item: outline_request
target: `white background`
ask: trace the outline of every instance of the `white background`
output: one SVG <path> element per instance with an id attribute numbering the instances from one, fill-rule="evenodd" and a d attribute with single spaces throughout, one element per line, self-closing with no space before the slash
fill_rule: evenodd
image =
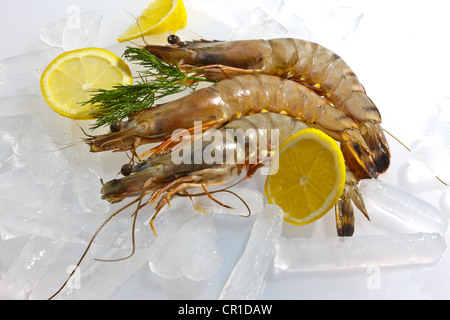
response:
<path id="1" fill-rule="evenodd" d="M 448 35 L 450 28 L 447 1 L 309 1 L 285 0 L 284 12 L 294 13 L 303 19 L 318 42 L 328 47 L 343 57 L 356 73 L 383 116 L 383 126 L 408 146 L 414 146 L 429 118 L 438 113 L 438 105 L 450 92 L 448 77 L 450 73 Z M 271 269 L 261 298 L 266 299 L 352 298 L 363 299 L 450 298 L 449 254 L 447 252 L 436 266 L 379 270 L 380 282 L 379 288 L 370 288 L 367 283 L 371 275 L 366 270 L 349 272 L 294 274 L 278 274 Z M 47 47 L 39 38 L 39 31 L 45 24 L 68 17 L 68 8 L 72 5 L 78 6 L 82 12 L 100 9 L 104 11 L 103 21 L 95 45 L 105 47 L 114 44 L 117 37 L 134 21 L 127 11 L 137 16 L 147 4 L 147 0 L 120 1 L 116 0 L 79 1 L 57 0 L 0 0 L 0 60 L 39 49 Z M 407 185 L 405 177 L 409 153 L 389 138 L 392 151 L 392 165 L 388 172 L 382 176 L 382 180 L 405 188 L 439 208 L 448 218 L 449 208 L 444 205 L 443 197 L 444 187 L 436 181 L 425 188 Z M 117 291 L 113 298 L 177 298 L 175 294 L 164 287 L 164 282 L 159 281 L 144 268 L 125 285 Z M 349 6 L 363 13 L 358 29 L 343 42 L 327 37 L 325 16 L 333 7 Z M 232 28 L 221 20 L 221 12 L 212 12 L 204 19 L 194 13 L 190 14 L 189 0 L 185 0 L 188 13 L 188 28 L 207 38 L 221 39 Z M 212 296 L 201 293 L 191 298 L 217 298 L 218 291 L 210 290 Z M 240 253 L 237 247 L 231 256 L 238 257 Z M 333 216 L 323 222 L 333 224 Z M 228 255 L 224 255 L 224 264 L 233 264 L 226 261 Z"/>

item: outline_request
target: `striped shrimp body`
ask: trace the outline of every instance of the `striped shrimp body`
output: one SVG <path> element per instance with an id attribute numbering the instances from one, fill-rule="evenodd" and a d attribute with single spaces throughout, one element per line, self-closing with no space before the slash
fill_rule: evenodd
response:
<path id="1" fill-rule="evenodd" d="M 354 119 L 360 127 L 361 132 L 370 149 L 379 174 L 386 171 L 389 166 L 390 160 L 389 147 L 381 127 L 381 117 L 378 110 L 367 94 L 357 77 L 344 60 L 330 50 L 316 43 L 298 39 L 284 38 L 268 40 L 249 40 L 225 42 L 209 41 L 180 42 L 174 46 L 166 46 L 146 45 L 147 50 L 159 57 L 175 63 L 181 63 L 180 68 L 195 69 L 203 73 L 207 78 L 218 79 L 251 73 L 273 75 L 293 80 L 307 86 L 315 91 Z"/>
<path id="2" fill-rule="evenodd" d="M 221 126 L 227 123 L 253 113 L 270 112 L 285 114 L 298 119 L 313 127 L 320 129 L 340 142 L 341 149 L 348 164 L 359 178 L 377 178 L 378 173 L 369 148 L 362 137 L 357 124 L 346 114 L 332 106 L 329 102 L 312 91 L 296 82 L 274 76 L 262 75 L 244 75 L 221 81 L 211 86 L 197 91 L 183 98 L 143 111 L 132 116 L 125 122 L 121 123 L 109 133 L 105 135 L 89 137 L 85 140 L 91 147 L 91 151 L 118 150 L 132 149 L 145 142 L 165 141 L 169 138 L 174 130 L 193 128 L 195 121 L 201 121 L 204 129 Z"/>
<path id="3" fill-rule="evenodd" d="M 101 191 L 103 198 L 113 203 L 121 201 L 128 197 L 150 195 L 149 202 L 152 203 L 161 197 L 156 206 L 156 213 L 178 193 L 190 188 L 197 188 L 217 184 L 222 184 L 239 175 L 242 171 L 246 172 L 248 179 L 262 165 L 271 160 L 271 150 L 276 150 L 277 146 L 293 134 L 309 126 L 289 116 L 272 113 L 261 113 L 248 116 L 230 123 L 217 130 L 219 137 L 214 133 L 214 139 L 204 138 L 199 145 L 194 141 L 188 140 L 190 154 L 185 162 L 174 161 L 174 155 L 179 153 L 180 148 L 176 148 L 170 152 L 158 154 L 152 156 L 135 165 L 126 165 L 128 173 L 124 178 L 112 180 L 104 184 Z M 339 236 L 352 236 L 354 222 L 351 201 L 367 215 L 364 204 L 357 187 L 358 179 L 349 171 L 343 195 L 336 207 L 336 218 Z M 214 154 L 214 161 L 209 161 L 205 158 L 198 162 L 194 162 L 195 154 L 209 155 Z M 272 136 L 267 132 L 277 129 L 276 141 L 272 140 Z M 227 134 L 231 128 L 233 135 Z"/>

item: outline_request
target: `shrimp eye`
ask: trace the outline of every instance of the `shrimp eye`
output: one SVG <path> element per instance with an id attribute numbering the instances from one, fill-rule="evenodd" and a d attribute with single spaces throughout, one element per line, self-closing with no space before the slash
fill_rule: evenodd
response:
<path id="1" fill-rule="evenodd" d="M 122 175 L 127 176 L 129 176 L 133 171 L 134 166 L 131 164 L 126 164 L 122 166 L 121 171 Z"/>
<path id="2" fill-rule="evenodd" d="M 114 122 L 110 125 L 110 131 L 114 133 L 115 133 L 119 132 L 122 128 L 123 123 L 121 122 L 123 121 L 118 120 Z"/>
<path id="3" fill-rule="evenodd" d="M 181 41 L 180 40 L 179 36 L 172 34 L 168 36 L 167 40 L 169 44 L 177 44 Z"/>

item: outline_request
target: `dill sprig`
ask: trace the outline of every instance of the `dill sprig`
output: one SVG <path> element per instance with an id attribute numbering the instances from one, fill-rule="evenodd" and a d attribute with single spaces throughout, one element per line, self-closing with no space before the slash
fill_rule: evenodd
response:
<path id="1" fill-rule="evenodd" d="M 140 82 L 133 85 L 118 85 L 109 90 L 101 89 L 94 91 L 93 97 L 83 104 L 90 104 L 94 106 L 92 114 L 96 119 L 96 123 L 91 127 L 94 129 L 104 126 L 109 125 L 115 121 L 124 119 L 131 114 L 152 107 L 157 100 L 170 95 L 181 92 L 187 89 L 194 90 L 200 81 L 215 82 L 214 80 L 204 78 L 200 76 L 193 70 L 186 72 L 182 71 L 178 65 L 173 65 L 166 61 L 158 58 L 144 49 L 129 47 L 125 51 L 123 56 L 127 60 L 143 67 L 143 70 L 139 71 Z"/>

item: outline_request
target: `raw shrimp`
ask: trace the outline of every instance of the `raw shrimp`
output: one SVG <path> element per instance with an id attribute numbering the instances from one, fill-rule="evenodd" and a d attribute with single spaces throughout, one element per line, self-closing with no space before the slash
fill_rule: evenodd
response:
<path id="1" fill-rule="evenodd" d="M 174 155 L 180 152 L 181 147 L 176 148 L 169 152 L 154 155 L 136 165 L 126 165 L 127 176 L 120 179 L 115 179 L 104 184 L 101 191 L 103 198 L 113 203 L 121 201 L 128 197 L 151 195 L 148 202 L 152 203 L 162 196 L 156 206 L 157 212 L 178 193 L 190 188 L 197 188 L 217 184 L 223 184 L 244 171 L 248 178 L 261 166 L 271 160 L 272 156 L 271 151 L 276 151 L 279 143 L 281 143 L 293 134 L 309 126 L 291 117 L 274 113 L 261 113 L 248 116 L 230 123 L 217 130 L 219 137 L 215 134 L 213 139 L 208 138 L 196 144 L 189 139 L 187 153 L 184 157 L 185 161 L 181 163 L 174 161 Z M 350 200 L 367 215 L 364 204 L 357 187 L 358 180 L 348 168 L 346 183 L 340 205 L 336 206 L 336 211 L 338 234 L 344 236 L 350 236 L 349 230 L 353 231 L 353 211 Z M 197 155 L 209 155 L 214 154 L 214 161 L 203 160 L 195 162 L 194 159 Z M 277 129 L 277 135 L 275 139 L 266 132 Z M 233 135 L 227 134 L 231 128 Z"/>
<path id="2" fill-rule="evenodd" d="M 389 147 L 381 127 L 381 117 L 379 112 L 355 74 L 340 56 L 316 43 L 298 39 L 283 38 L 268 40 L 250 40 L 223 42 L 205 40 L 189 42 L 179 42 L 174 46 L 165 46 L 149 45 L 145 47 L 149 52 L 172 63 L 180 63 L 179 67 L 186 70 L 195 69 L 212 79 L 221 79 L 249 73 L 256 74 L 267 74 L 287 78 L 307 86 L 312 89 L 349 115 L 359 124 L 361 132 L 370 149 L 379 174 L 386 171 L 390 163 L 390 156 Z"/>
<path id="3" fill-rule="evenodd" d="M 378 173 L 369 148 L 361 135 L 358 125 L 347 115 L 338 109 L 334 108 L 329 102 L 312 91 L 296 82 L 274 76 L 264 75 L 244 75 L 221 81 L 211 86 L 199 90 L 183 98 L 142 111 L 129 117 L 128 121 L 115 123 L 111 128 L 111 133 L 98 136 L 91 136 L 85 140 L 91 147 L 92 152 L 108 150 L 133 150 L 142 143 L 164 141 L 169 138 L 174 130 L 193 128 L 195 121 L 201 121 L 204 129 L 221 126 L 229 122 L 253 113 L 270 112 L 285 114 L 298 119 L 313 127 L 318 128 L 340 142 L 341 149 L 348 164 L 359 179 L 366 178 L 378 178 Z M 161 147 L 157 152 L 163 151 Z"/>

